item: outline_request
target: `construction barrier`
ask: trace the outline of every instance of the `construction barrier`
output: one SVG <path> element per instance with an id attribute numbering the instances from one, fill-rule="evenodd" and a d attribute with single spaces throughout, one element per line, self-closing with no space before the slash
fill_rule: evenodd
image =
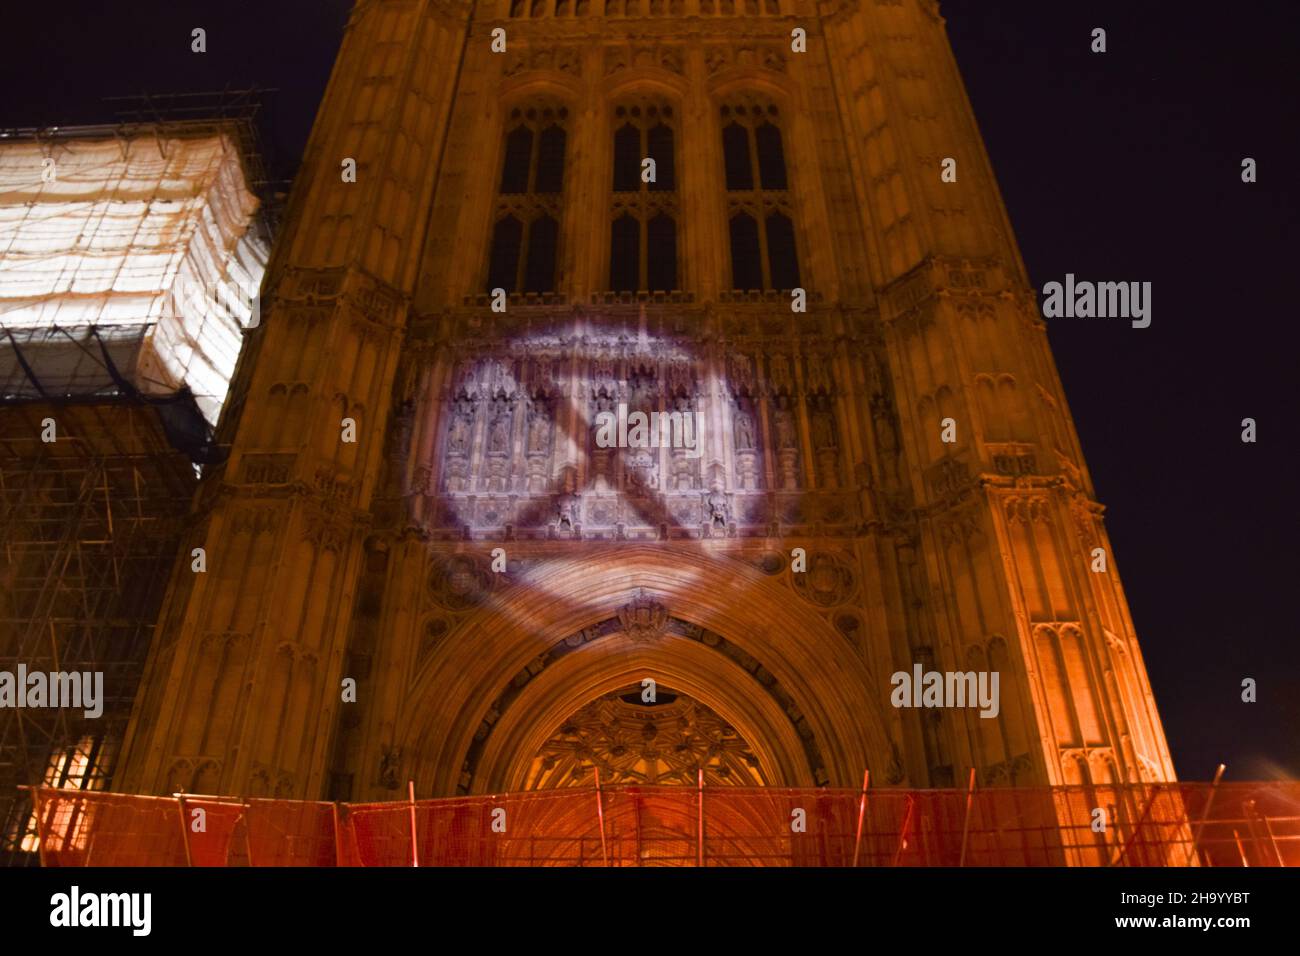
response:
<path id="1" fill-rule="evenodd" d="M 1217 784 L 1189 783 L 953 790 L 876 790 L 637 786 L 625 785 L 427 800 L 360 804 L 192 796 L 160 797 L 46 788 L 35 791 L 40 860 L 46 866 L 568 866 L 1300 866 L 1300 782 Z"/>

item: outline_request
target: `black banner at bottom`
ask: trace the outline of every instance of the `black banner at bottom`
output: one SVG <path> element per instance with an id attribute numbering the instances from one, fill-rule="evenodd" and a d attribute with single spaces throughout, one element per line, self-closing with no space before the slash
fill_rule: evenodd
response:
<path id="1" fill-rule="evenodd" d="M 948 869 L 766 870 L 752 869 L 30 869 L 0 869 L 0 901 L 6 946 L 75 934 L 126 945 L 272 942 L 332 946 L 354 940 L 372 943 L 422 940 L 421 947 L 478 939 L 496 949 L 537 945 L 660 947 L 674 941 L 769 948 L 788 939 L 817 945 L 911 936 L 916 943 L 993 941 L 1043 930 L 1055 934 L 1045 940 L 1208 937 L 1220 943 L 1257 930 L 1276 933 L 1294 923 L 1300 879 L 1287 869 Z"/>

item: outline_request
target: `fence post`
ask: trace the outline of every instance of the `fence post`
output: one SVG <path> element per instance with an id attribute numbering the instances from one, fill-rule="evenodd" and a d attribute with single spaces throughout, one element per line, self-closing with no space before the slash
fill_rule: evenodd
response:
<path id="1" fill-rule="evenodd" d="M 1259 809 L 1256 800 L 1251 800 L 1248 805 L 1252 813 L 1256 816 L 1263 827 L 1273 854 L 1277 861 L 1278 866 L 1285 867 L 1286 863 L 1280 851 L 1268 817 Z"/>
<path id="2" fill-rule="evenodd" d="M 603 798 L 600 784 L 599 771 L 598 767 L 594 767 L 595 779 L 595 785 L 597 801 L 603 861 L 605 866 L 609 867 L 609 860 L 607 848 L 605 824 L 603 809 Z"/>
<path id="3" fill-rule="evenodd" d="M 248 864 L 250 868 L 256 866 L 252 845 L 251 835 L 252 813 L 253 806 L 251 797 L 247 801 L 243 797 L 239 798 L 243 811 L 243 818 L 245 825 L 245 834 L 246 850 L 248 858 Z"/>
<path id="4" fill-rule="evenodd" d="M 47 837 L 44 818 L 44 810 L 40 798 L 40 785 L 29 787 L 21 787 L 18 789 L 29 789 L 31 796 L 38 834 L 38 854 L 42 868 L 48 866 L 46 854 L 46 841 Z"/>
<path id="5" fill-rule="evenodd" d="M 343 867 L 343 844 L 339 814 L 339 805 L 336 800 L 332 805 L 333 829 L 335 848 L 336 867 Z"/>
<path id="6" fill-rule="evenodd" d="M 419 868 L 417 829 L 414 785 L 413 780 L 408 780 L 408 788 L 410 811 L 410 816 L 412 847 L 412 853 L 413 867 Z"/>
<path id="7" fill-rule="evenodd" d="M 697 772 L 698 790 L 698 828 L 697 851 L 697 866 L 705 867 L 705 850 L 704 846 L 705 834 L 704 803 L 704 785 L 703 768 L 699 767 Z"/>
<path id="8" fill-rule="evenodd" d="M 907 811 L 900 835 L 899 845 L 894 858 L 893 865 L 897 866 L 902 853 L 906 846 L 908 832 L 915 804 L 915 800 L 912 794 L 907 794 Z"/>
<path id="9" fill-rule="evenodd" d="M 971 766 L 969 776 L 968 791 L 964 818 L 959 867 L 964 867 L 968 840 L 969 821 L 976 781 L 976 773 L 975 768 Z"/>
<path id="10" fill-rule="evenodd" d="M 1107 865 L 1116 866 L 1122 861 L 1132 847 L 1137 844 L 1141 830 L 1145 823 L 1149 814 L 1161 792 L 1161 783 L 1151 783 L 1152 791 L 1141 814 L 1135 827 L 1117 850 L 1116 854 Z"/>
<path id="11" fill-rule="evenodd" d="M 193 866 L 191 851 L 188 838 L 189 829 L 187 825 L 185 814 L 184 797 L 183 793 L 174 794 L 178 803 L 179 820 L 182 836 L 182 841 L 185 853 L 186 864 L 189 868 Z"/>
<path id="12" fill-rule="evenodd" d="M 860 847 L 863 829 L 869 782 L 869 768 L 864 771 L 864 775 L 860 799 L 852 867 L 857 868 L 859 861 Z"/>
<path id="13" fill-rule="evenodd" d="M 1195 856 L 1205 823 L 1208 819 L 1218 786 L 1227 766 L 1221 763 L 1218 767 L 1212 783 L 1205 810 L 1203 812 L 1200 820 L 1194 829 L 1192 842 L 1185 865 L 1189 865 Z"/>
<path id="14" fill-rule="evenodd" d="M 1239 854 L 1243 868 L 1250 868 L 1250 864 L 1244 850 L 1244 847 L 1238 830 L 1234 826 L 1233 831 L 1234 838 Z"/>

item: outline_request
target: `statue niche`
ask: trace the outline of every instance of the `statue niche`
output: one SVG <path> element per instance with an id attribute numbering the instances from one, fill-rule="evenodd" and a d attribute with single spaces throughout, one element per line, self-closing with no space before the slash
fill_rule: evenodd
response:
<path id="1" fill-rule="evenodd" d="M 513 399 L 502 391 L 493 399 L 489 411 L 483 484 L 483 489 L 490 492 L 505 492 L 509 490 L 510 463 L 512 447 Z"/>
<path id="2" fill-rule="evenodd" d="M 525 437 L 526 469 L 526 488 L 529 493 L 545 493 L 551 485 L 551 472 L 550 463 L 553 438 L 554 418 L 551 401 L 544 396 L 536 396 L 529 404 Z"/>

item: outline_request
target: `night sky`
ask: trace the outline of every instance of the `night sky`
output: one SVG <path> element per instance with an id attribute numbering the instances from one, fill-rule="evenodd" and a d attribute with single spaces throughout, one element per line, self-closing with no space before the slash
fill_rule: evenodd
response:
<path id="1" fill-rule="evenodd" d="M 1035 288 L 1073 272 L 1080 280 L 1153 282 L 1151 328 L 1134 329 L 1121 319 L 1055 319 L 1048 332 L 1096 487 L 1180 778 L 1208 779 L 1222 760 L 1230 780 L 1300 777 L 1300 638 L 1289 602 L 1300 589 L 1296 556 L 1297 496 L 1296 306 L 1300 47 L 1295 0 L 1214 5 L 1023 0 L 944 0 L 949 33 Z M 351 0 L 137 0 L 113 4 L 75 0 L 7 8 L 0 22 L 0 127 L 112 121 L 115 109 L 102 96 L 268 86 L 262 136 L 272 179 L 291 179 L 337 50 Z M 190 53 L 190 30 L 199 25 L 208 31 L 208 53 Z M 1257 159 L 1259 182 L 1242 184 L 1239 164 L 1247 156 Z M 1245 676 L 1258 680 L 1259 703 L 1242 703 L 1240 685 Z M 1108 53 L 1089 52 L 1091 30 L 1107 29 Z M 1258 443 L 1239 440 L 1244 417 L 1258 420 Z"/>

